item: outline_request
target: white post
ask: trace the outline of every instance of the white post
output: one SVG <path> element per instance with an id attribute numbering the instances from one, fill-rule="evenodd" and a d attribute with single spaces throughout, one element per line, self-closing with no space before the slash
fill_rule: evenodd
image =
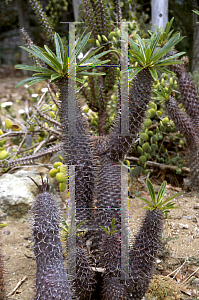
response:
<path id="1" fill-rule="evenodd" d="M 162 27 L 164 29 L 166 25 L 168 22 L 168 0 L 153 0 L 151 1 L 152 7 L 152 31 L 156 31 L 156 29 L 154 25 L 155 23 L 158 27 Z"/>

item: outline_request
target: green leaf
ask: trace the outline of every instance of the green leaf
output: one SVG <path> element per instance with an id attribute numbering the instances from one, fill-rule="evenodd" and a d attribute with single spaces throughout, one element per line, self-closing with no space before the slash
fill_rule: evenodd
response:
<path id="1" fill-rule="evenodd" d="M 25 70 L 37 72 L 48 73 L 54 73 L 54 71 L 52 71 L 46 68 L 42 67 L 28 65 L 18 64 L 20 65 L 16 65 L 15 68 Z"/>
<path id="2" fill-rule="evenodd" d="M 141 197 L 136 197 L 136 198 L 145 202 L 151 207 L 153 207 L 153 206 L 148 200 Z"/>
<path id="3" fill-rule="evenodd" d="M 179 194 L 178 192 L 175 196 L 174 194 L 173 196 L 166 199 L 162 202 L 162 205 L 166 204 L 166 203 L 175 198 L 184 193 L 181 192 Z"/>
<path id="4" fill-rule="evenodd" d="M 78 57 L 80 53 L 81 53 L 88 41 L 90 37 L 91 33 L 90 31 L 84 38 L 77 43 L 76 48 L 76 57 Z"/>
<path id="5" fill-rule="evenodd" d="M 145 53 L 145 49 L 146 51 L 145 45 L 143 41 L 137 33 L 137 36 L 136 36 L 138 40 L 140 47 L 142 55 L 145 61 L 146 61 Z"/>
<path id="6" fill-rule="evenodd" d="M 43 55 L 50 60 L 51 64 L 53 65 L 53 69 L 59 72 L 61 72 L 63 68 L 61 64 L 60 63 L 56 57 L 56 59 L 48 53 L 47 52 L 43 52 Z"/>
<path id="7" fill-rule="evenodd" d="M 146 179 L 146 183 L 151 197 L 152 201 L 154 205 L 156 204 L 155 201 L 155 192 L 152 184 L 150 180 L 148 179 Z"/>
<path id="8" fill-rule="evenodd" d="M 154 40 L 154 36 L 153 36 L 149 39 L 154 42 L 150 43 L 152 44 L 151 49 L 151 54 L 152 56 L 158 44 L 161 34 L 160 30 L 156 35 Z"/>
<path id="9" fill-rule="evenodd" d="M 115 226 L 115 218 L 113 218 L 111 225 L 111 232 L 112 232 Z"/>
<path id="10" fill-rule="evenodd" d="M 16 84 L 15 88 L 16 88 L 24 84 L 28 84 L 27 83 L 32 81 L 33 79 L 33 77 L 29 77 L 29 78 L 24 79 L 18 83 Z"/>
<path id="11" fill-rule="evenodd" d="M 163 66 L 177 64 L 183 64 L 183 61 L 180 60 L 176 61 L 170 60 L 172 61 L 168 60 L 166 61 L 161 62 L 163 63 L 158 62 L 153 65 L 158 66 Z"/>
<path id="12" fill-rule="evenodd" d="M 50 50 L 48 46 L 44 45 L 45 50 L 52 56 L 56 59 L 57 59 L 56 55 Z"/>
<path id="13" fill-rule="evenodd" d="M 156 51 L 154 55 L 153 54 L 152 58 L 154 62 L 161 58 L 164 55 L 170 51 L 173 47 L 174 46 L 183 39 L 183 38 L 184 37 L 180 38 L 180 34 L 179 33 L 177 34 L 170 39 L 160 50 Z"/>
<path id="14" fill-rule="evenodd" d="M 155 69 L 149 68 L 149 70 L 154 80 L 157 80 L 158 78 L 158 77 L 157 73 Z"/>
<path id="15" fill-rule="evenodd" d="M 99 76 L 106 75 L 106 73 L 102 72 L 97 73 L 95 72 L 78 72 L 78 75 L 87 76 Z"/>
<path id="16" fill-rule="evenodd" d="M 86 222 L 88 221 L 86 220 L 85 220 L 81 222 L 76 226 L 76 230 L 77 229 L 81 226 Z"/>
<path id="17" fill-rule="evenodd" d="M 131 75 L 130 73 L 129 80 L 130 81 L 131 81 L 137 73 L 141 71 L 141 70 L 145 68 L 143 67 L 137 67 Z"/>
<path id="18" fill-rule="evenodd" d="M 55 69 L 54 65 L 51 63 L 51 61 L 44 56 L 42 52 L 41 54 L 41 51 L 38 50 L 37 52 L 33 50 L 25 48 L 26 47 L 21 46 L 21 48 L 32 54 L 33 56 L 37 57 L 51 67 L 56 70 L 57 70 L 57 68 Z M 31 49 L 33 47 L 32 45 Z"/>
<path id="19" fill-rule="evenodd" d="M 44 77 L 32 78 L 32 80 L 29 84 L 28 82 L 28 86 L 30 86 L 36 83 L 47 80 L 48 78 L 49 80 L 49 76 L 42 76 Z"/>
<path id="20" fill-rule="evenodd" d="M 151 54 L 151 49 L 150 48 L 145 50 L 146 63 L 148 64 L 149 60 L 150 62 Z"/>
<path id="21" fill-rule="evenodd" d="M 54 37 L 56 49 L 56 53 L 58 60 L 59 61 L 61 65 L 63 65 L 64 59 L 64 51 L 62 42 L 60 37 L 58 33 L 55 33 Z"/>
<path id="22" fill-rule="evenodd" d="M 163 196 L 163 193 L 165 193 L 165 190 L 167 183 L 168 182 L 164 181 L 161 186 L 158 192 L 157 199 L 157 204 L 160 202 Z"/>
<path id="23" fill-rule="evenodd" d="M 165 68 L 161 67 L 156 67 L 156 70 L 160 70 L 158 71 L 162 72 L 176 76 L 174 75 L 177 75 L 173 72 Z"/>
<path id="24" fill-rule="evenodd" d="M 62 77 L 62 76 L 56 73 L 55 73 L 51 75 L 51 83 L 53 81 L 54 82 L 58 80 L 58 79 Z"/>

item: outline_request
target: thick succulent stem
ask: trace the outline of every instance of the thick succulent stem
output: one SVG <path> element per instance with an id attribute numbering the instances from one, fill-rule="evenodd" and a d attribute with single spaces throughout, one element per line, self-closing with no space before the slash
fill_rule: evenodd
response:
<path id="1" fill-rule="evenodd" d="M 191 152 L 190 157 L 190 168 L 191 172 L 190 176 L 193 188 L 194 188 L 199 191 L 199 138 L 194 125 L 191 118 L 185 114 L 182 113 L 182 112 L 175 101 L 172 97 L 168 97 L 170 98 L 166 101 L 165 106 L 171 118 L 174 122 L 176 127 L 177 127 L 187 140 L 187 144 Z"/>
<path id="2" fill-rule="evenodd" d="M 124 155 L 126 155 L 131 147 L 133 142 L 137 137 L 139 131 L 144 118 L 147 107 L 148 102 L 150 101 L 150 97 L 153 79 L 148 69 L 143 69 L 136 75 L 133 81 L 132 86 L 129 93 L 129 135 L 121 136 L 121 128 L 120 119 L 119 117 L 113 132 L 108 139 L 107 144 L 106 155 L 114 161 L 118 161 L 124 158 Z"/>
<path id="3" fill-rule="evenodd" d="M 68 276 L 64 267 L 63 262 L 62 248 L 61 241 L 59 233 L 59 212 L 54 199 L 51 194 L 44 192 L 38 196 L 34 204 L 32 209 L 33 219 L 33 226 L 34 250 L 36 261 L 37 266 L 36 281 L 36 299 L 39 300 L 62 299 L 71 300 L 71 293 L 68 280 Z"/>
<path id="4" fill-rule="evenodd" d="M 141 300 L 145 294 L 148 288 L 149 283 L 152 276 L 154 264 L 157 257 L 158 252 L 161 247 L 161 235 L 163 227 L 163 212 L 156 210 L 148 210 L 144 218 L 141 226 L 136 236 L 135 236 L 133 248 L 129 252 L 129 271 L 131 279 L 128 279 L 127 282 L 128 290 L 132 300 Z"/>
<path id="5" fill-rule="evenodd" d="M 186 110 L 187 114 L 191 117 L 193 124 L 194 124 L 198 134 L 199 136 L 199 98 L 197 94 L 197 90 L 193 83 L 192 82 L 188 74 L 186 73 L 184 73 L 184 77 L 180 78 L 178 81 L 179 90 L 181 95 L 181 99 L 178 101 L 181 102 Z"/>
<path id="6" fill-rule="evenodd" d="M 71 274 L 75 273 L 75 277 L 71 282 L 72 288 L 74 291 L 75 296 L 80 300 L 90 299 L 90 298 L 93 293 L 95 289 L 96 282 L 95 277 L 95 272 L 91 269 L 92 263 L 91 258 L 87 250 L 83 246 L 79 237 L 77 236 L 72 236 L 67 239 L 67 245 L 71 245 L 74 244 L 76 245 L 75 249 L 72 248 L 70 252 L 70 256 L 68 258 L 68 265 L 70 268 Z M 72 243 L 74 238 L 76 238 L 76 243 Z"/>
<path id="7" fill-rule="evenodd" d="M 91 150 L 91 144 L 89 140 L 89 136 L 86 131 L 85 128 L 82 115 L 78 106 L 76 106 L 76 133 L 69 134 L 69 127 L 68 108 L 69 104 L 68 100 L 68 94 L 69 89 L 68 82 L 68 77 L 64 77 L 58 82 L 58 86 L 60 90 L 61 112 L 60 118 L 63 126 L 63 138 L 65 154 L 65 162 L 69 165 L 75 165 L 75 188 L 76 206 L 77 212 L 76 216 L 78 221 L 86 220 L 90 221 L 90 211 L 87 209 L 92 207 L 92 204 L 94 192 L 94 164 L 92 155 Z M 90 223 L 88 222 L 86 226 Z"/>

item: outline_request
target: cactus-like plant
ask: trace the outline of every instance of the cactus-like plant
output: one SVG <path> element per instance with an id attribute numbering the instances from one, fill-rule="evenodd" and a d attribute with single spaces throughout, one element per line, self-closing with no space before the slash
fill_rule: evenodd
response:
<path id="1" fill-rule="evenodd" d="M 59 231 L 59 210 L 53 196 L 46 191 L 48 183 L 42 180 L 42 185 L 38 186 L 41 192 L 37 197 L 32 207 L 31 211 L 33 218 L 32 231 L 34 243 L 34 251 L 37 265 L 36 282 L 36 300 L 59 299 L 72 299 L 72 297 L 67 274 L 63 262 L 62 247 Z"/>

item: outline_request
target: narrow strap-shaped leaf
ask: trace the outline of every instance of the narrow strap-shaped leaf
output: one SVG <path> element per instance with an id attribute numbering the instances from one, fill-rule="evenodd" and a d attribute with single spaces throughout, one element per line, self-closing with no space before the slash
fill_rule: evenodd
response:
<path id="1" fill-rule="evenodd" d="M 78 58 L 79 54 L 80 54 L 87 43 L 90 37 L 91 33 L 90 31 L 84 38 L 77 43 L 76 48 L 76 55 Z"/>
<path id="2" fill-rule="evenodd" d="M 46 68 L 42 67 L 34 66 L 19 64 L 20 65 L 16 65 L 15 68 L 25 70 L 38 72 L 47 73 L 51 73 L 49 72 L 53 73 L 54 72 Z"/>
<path id="3" fill-rule="evenodd" d="M 156 67 L 156 70 L 159 70 L 160 72 L 170 74 L 174 76 L 177 75 L 175 73 L 171 71 L 166 68 L 160 67 Z"/>
<path id="4" fill-rule="evenodd" d="M 62 66 L 60 62 L 59 62 L 57 58 L 55 58 L 48 53 L 47 52 L 43 52 L 43 55 L 49 59 L 53 65 L 55 70 L 55 67 L 57 71 L 60 72 L 62 71 Z"/>
<path id="5" fill-rule="evenodd" d="M 157 204 L 159 204 L 159 203 L 162 199 L 164 197 L 166 185 L 167 183 L 168 182 L 164 181 L 161 186 L 158 192 L 157 199 Z"/>
<path id="6" fill-rule="evenodd" d="M 132 51 L 129 56 L 130 58 L 133 57 L 131 58 L 135 57 L 135 61 L 136 60 L 144 66 L 145 64 L 146 66 L 146 61 L 145 56 L 144 58 L 141 54 L 134 51 Z"/>
<path id="7" fill-rule="evenodd" d="M 16 88 L 31 81 L 34 79 L 31 77 L 28 78 L 24 79 L 15 85 L 15 89 Z"/>
<path id="8" fill-rule="evenodd" d="M 56 55 L 53 53 L 47 45 L 44 45 L 45 50 L 52 56 L 56 59 L 57 59 Z"/>
<path id="9" fill-rule="evenodd" d="M 181 191 L 180 193 L 178 193 L 174 195 L 173 196 L 166 199 L 162 202 L 162 205 L 166 204 L 166 203 L 175 198 L 183 194 Z"/>
<path id="10" fill-rule="evenodd" d="M 21 46 L 20 47 L 30 53 L 34 56 L 39 58 L 40 59 L 55 70 L 57 70 L 57 68 L 55 68 L 55 67 L 48 58 L 45 57 L 41 51 L 37 51 L 37 52 L 33 50 L 25 48 L 26 47 Z"/>
<path id="11" fill-rule="evenodd" d="M 154 36 L 151 37 L 151 39 L 153 42 L 151 44 L 151 54 L 152 56 L 157 46 L 160 39 L 161 34 L 160 30 L 156 35 L 154 40 Z"/>
<path id="12" fill-rule="evenodd" d="M 179 59 L 179 55 L 180 56 L 186 53 L 187 52 L 179 52 L 173 55 L 158 61 L 157 63 L 165 62 L 168 61 L 173 60 L 173 59 L 178 57 Z M 156 62 L 153 63 L 156 64 Z"/>
<path id="13" fill-rule="evenodd" d="M 145 50 L 146 63 L 148 64 L 150 60 L 151 56 L 151 49 L 150 48 Z"/>
<path id="14" fill-rule="evenodd" d="M 149 70 L 154 80 L 157 80 L 158 78 L 158 77 L 157 73 L 155 69 L 149 68 Z"/>
<path id="15" fill-rule="evenodd" d="M 139 35 L 135 36 L 137 37 L 140 47 L 140 52 L 141 52 L 144 59 L 146 62 L 145 52 L 146 48 L 144 43 L 142 39 L 141 39 Z"/>
<path id="16" fill-rule="evenodd" d="M 90 63 L 94 64 L 95 62 L 96 61 L 101 57 L 105 55 L 110 52 L 112 51 L 110 50 L 106 50 L 108 51 L 105 51 L 96 55 L 93 54 L 96 53 L 95 51 L 83 59 L 81 61 L 80 65 L 84 64 L 84 65 L 88 63 Z"/>
<path id="17" fill-rule="evenodd" d="M 78 72 L 78 75 L 87 76 L 102 76 L 107 74 L 103 72 L 96 73 L 98 72 L 86 72 L 82 71 L 84 72 Z"/>
<path id="18" fill-rule="evenodd" d="M 51 80 L 55 81 L 56 80 L 62 77 L 60 74 L 55 73 L 51 75 Z"/>
<path id="19" fill-rule="evenodd" d="M 112 232 L 115 226 L 115 218 L 113 218 L 111 225 L 111 232 Z"/>
<path id="20" fill-rule="evenodd" d="M 183 64 L 184 62 L 180 60 L 175 61 L 171 60 L 172 61 L 166 60 L 168 61 L 164 61 L 161 63 L 157 63 L 153 65 L 158 66 L 163 66 L 177 64 Z"/>
<path id="21" fill-rule="evenodd" d="M 149 192 L 150 195 L 153 203 L 155 205 L 156 204 L 155 201 L 155 192 L 152 184 L 150 180 L 148 179 L 146 179 L 146 182 Z"/>
<path id="22" fill-rule="evenodd" d="M 148 202 L 148 200 L 141 197 L 136 197 L 136 198 L 145 202 L 151 207 L 153 207 L 153 206 L 150 202 L 149 200 Z"/>
<path id="23" fill-rule="evenodd" d="M 49 76 L 42 76 L 44 77 L 33 78 L 35 79 L 31 78 L 33 79 L 29 84 L 28 82 L 28 86 L 30 86 L 36 83 L 47 80 L 48 78 L 49 80 Z"/>
<path id="24" fill-rule="evenodd" d="M 138 72 L 139 73 L 143 68 L 144 70 L 144 67 L 143 67 L 137 67 L 131 75 L 130 73 L 129 80 L 130 82 Z"/>
<path id="25" fill-rule="evenodd" d="M 63 65 L 64 59 L 64 51 L 62 42 L 60 37 L 58 33 L 55 33 L 54 37 L 56 49 L 56 52 L 57 58 L 61 65 Z"/>
<path id="26" fill-rule="evenodd" d="M 160 58 L 173 48 L 173 46 L 174 46 L 183 39 L 183 38 L 184 37 L 180 38 L 180 34 L 179 33 L 177 34 L 173 37 L 159 50 L 152 56 L 152 58 L 154 61 L 154 62 Z"/>

